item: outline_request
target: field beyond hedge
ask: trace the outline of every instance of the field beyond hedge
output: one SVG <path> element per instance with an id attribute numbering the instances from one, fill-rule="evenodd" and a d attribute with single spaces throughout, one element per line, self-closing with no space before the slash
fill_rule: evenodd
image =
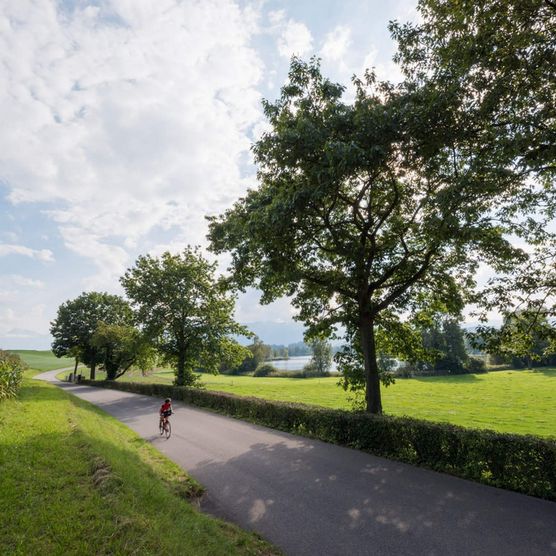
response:
<path id="1" fill-rule="evenodd" d="M 498 371 L 485 374 L 398 379 L 395 384 L 382 389 L 384 413 L 400 416 L 405 415 L 430 421 L 447 422 L 471 428 L 485 428 L 497 431 L 521 434 L 532 434 L 545 437 L 556 436 L 556 368 L 547 368 L 538 370 Z M 202 374 L 202 381 L 207 389 L 232 393 L 243 396 L 253 396 L 271 400 L 312 404 L 330 408 L 347 409 L 353 407 L 348 394 L 337 385 L 338 379 L 334 377 L 307 379 L 274 378 L 242 376 L 212 375 Z M 123 381 L 157 382 L 171 384 L 173 379 L 172 371 L 162 371 L 147 377 L 124 375 Z"/>
<path id="2" fill-rule="evenodd" d="M 556 368 L 543 368 L 536 370 L 497 371 L 484 374 L 403 379 L 398 379 L 394 385 L 382 389 L 385 414 L 404 415 L 431 421 L 446 422 L 472 428 L 486 428 L 501 432 L 556 437 Z M 350 409 L 352 405 L 349 395 L 337 386 L 338 379 L 334 377 L 309 379 L 275 378 L 202 374 L 202 381 L 207 389 L 272 400 L 305 403 L 331 408 Z M 20 352 L 25 361 L 30 362 L 33 355 L 39 360 L 44 370 L 71 365 L 71 360 L 56 359 L 51 352 Z M 172 371 L 166 370 L 144 377 L 137 373 L 128 373 L 120 380 L 127 381 L 172 383 L 174 376 Z"/>
<path id="3" fill-rule="evenodd" d="M 472 428 L 486 428 L 502 432 L 548 436 L 556 436 L 556 368 L 530 371 L 501 371 L 484 374 L 404 379 L 397 379 L 395 384 L 383 389 L 383 406 L 386 413 L 399 416 L 404 415 L 426 420 L 450 423 Z M 305 379 L 259 378 L 203 375 L 203 383 L 210 389 L 275 400 L 308 403 L 333 408 L 350 408 L 348 396 L 337 384 L 338 378 Z"/>

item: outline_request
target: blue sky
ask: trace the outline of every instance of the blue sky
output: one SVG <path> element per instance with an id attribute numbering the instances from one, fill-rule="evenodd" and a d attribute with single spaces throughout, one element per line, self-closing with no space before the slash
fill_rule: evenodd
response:
<path id="1" fill-rule="evenodd" d="M 178 251 L 188 244 L 206 246 L 204 215 L 220 213 L 255 182 L 249 147 L 265 127 L 260 98 L 274 99 L 286 77 L 291 54 L 321 56 L 324 74 L 347 85 L 352 76 L 373 65 L 380 77 L 398 80 L 399 71 L 390 60 L 395 50 L 386 28 L 390 19 L 414 20 L 416 1 L 336 1 L 130 0 L 4 0 L 0 5 L 0 303 L 0 348 L 49 347 L 48 328 L 60 303 L 90 289 L 121 293 L 118 278 L 139 254 Z M 256 291 L 249 291 L 238 300 L 236 315 L 241 322 L 267 321 L 291 323 L 292 311 L 287 299 L 262 308 Z"/>

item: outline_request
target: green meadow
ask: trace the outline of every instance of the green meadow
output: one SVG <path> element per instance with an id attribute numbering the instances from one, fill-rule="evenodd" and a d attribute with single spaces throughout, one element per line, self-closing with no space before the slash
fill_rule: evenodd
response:
<path id="1" fill-rule="evenodd" d="M 397 379 L 394 384 L 382 389 L 384 410 L 387 414 L 408 416 L 433 421 L 446 422 L 472 428 L 486 428 L 502 432 L 548 436 L 556 436 L 556 368 L 544 368 L 537 370 L 521 370 L 499 371 L 481 374 L 403 379 Z M 333 377 L 304 379 L 201 374 L 201 381 L 207 389 L 274 400 L 311 404 L 330 408 L 349 409 L 353 407 L 353 397 L 338 386 L 338 379 Z M 126 375 L 120 380 L 172 383 L 174 375 L 172 371 L 164 370 L 145 377 L 135 373 Z"/>
<path id="2" fill-rule="evenodd" d="M 394 385 L 382 389 L 385 413 L 403 415 L 434 421 L 446 422 L 472 428 L 486 428 L 502 432 L 548 436 L 556 436 L 556 368 L 539 370 L 501 371 L 483 374 L 403 379 L 397 379 Z M 338 378 L 303 379 L 236 377 L 203 375 L 202 379 L 207 388 L 247 396 L 253 396 L 276 400 L 307 403 L 326 407 L 347 409 L 353 406 L 347 393 L 337 385 Z"/>
<path id="3" fill-rule="evenodd" d="M 278 553 L 261 539 L 234 526 L 199 513 L 190 501 L 202 492 L 202 488 L 178 467 L 128 428 L 92 405 L 68 394 L 55 386 L 31 379 L 32 372 L 27 371 L 23 386 L 17 399 L 4 401 L 0 405 L 0 543 L 1 554 L 110 554 L 269 555 Z"/>
<path id="4" fill-rule="evenodd" d="M 556 368 L 543 368 L 536 370 L 514 370 L 490 372 L 485 374 L 398 379 L 395 384 L 383 389 L 383 405 L 386 413 L 396 415 L 406 415 L 433 421 L 447 422 L 471 428 L 486 428 L 502 432 L 548 436 L 556 436 Z M 304 379 L 218 375 L 201 374 L 201 380 L 207 389 L 274 400 L 305 403 L 332 408 L 349 409 L 353 407 L 353 398 L 337 385 L 338 379 L 333 377 Z M 135 372 L 124 375 L 120 380 L 172 383 L 175 374 L 170 370 L 160 370 L 148 376 Z M 49 352 L 34 352 L 44 370 L 67 366 L 68 360 L 57 359 Z M 34 353 L 20 352 L 26 361 L 30 361 Z"/>
<path id="5" fill-rule="evenodd" d="M 8 350 L 12 353 L 17 354 L 28 364 L 29 368 L 42 371 L 54 370 L 60 368 L 73 367 L 75 359 L 67 357 L 58 358 L 49 350 Z"/>

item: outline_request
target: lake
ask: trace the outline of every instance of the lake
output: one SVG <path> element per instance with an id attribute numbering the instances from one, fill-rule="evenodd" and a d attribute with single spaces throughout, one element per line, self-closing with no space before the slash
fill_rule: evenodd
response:
<path id="1" fill-rule="evenodd" d="M 287 359 L 283 359 L 268 361 L 268 363 L 275 367 L 277 370 L 286 372 L 297 371 L 302 370 L 304 366 L 308 364 L 311 359 L 311 355 L 305 356 L 294 356 Z M 331 367 L 331 372 L 337 372 L 336 365 L 333 360 Z"/>

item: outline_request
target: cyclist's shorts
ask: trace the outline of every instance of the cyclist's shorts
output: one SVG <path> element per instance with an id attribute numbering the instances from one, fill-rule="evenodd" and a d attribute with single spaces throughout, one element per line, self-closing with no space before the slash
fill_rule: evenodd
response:
<path id="1" fill-rule="evenodd" d="M 170 417 L 168 416 L 172 415 L 172 411 L 170 410 L 166 411 L 165 411 L 161 414 L 165 417 Z"/>

